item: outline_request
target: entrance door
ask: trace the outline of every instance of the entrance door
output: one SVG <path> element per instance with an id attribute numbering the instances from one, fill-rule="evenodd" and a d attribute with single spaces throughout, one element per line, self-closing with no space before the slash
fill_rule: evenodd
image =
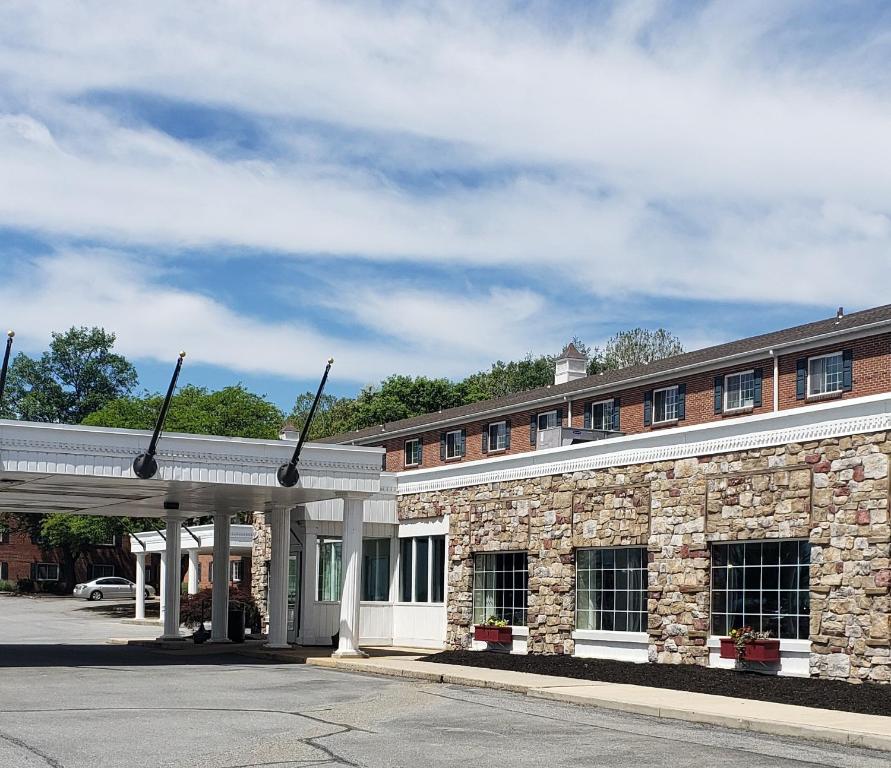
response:
<path id="1" fill-rule="evenodd" d="M 288 643 L 295 643 L 300 631 L 301 584 L 302 558 L 302 551 L 289 557 L 287 622 L 288 620 Z"/>

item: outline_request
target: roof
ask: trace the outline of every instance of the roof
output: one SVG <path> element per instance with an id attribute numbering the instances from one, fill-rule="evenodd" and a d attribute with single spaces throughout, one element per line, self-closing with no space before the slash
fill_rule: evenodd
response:
<path id="1" fill-rule="evenodd" d="M 328 437 L 318 442 L 339 443 L 362 442 L 386 437 L 392 433 L 433 428 L 438 423 L 465 418 L 470 421 L 489 412 L 515 407 L 519 409 L 540 401 L 551 400 L 558 402 L 566 396 L 591 390 L 609 388 L 618 390 L 631 385 L 635 380 L 666 374 L 679 369 L 720 364 L 723 360 L 761 351 L 766 354 L 770 349 L 794 345 L 831 334 L 849 333 L 867 329 L 874 324 L 891 324 L 891 303 L 840 317 L 834 315 L 830 318 L 693 351 L 651 362 L 579 378 L 559 385 L 551 385 L 409 418 Z"/>
<path id="2" fill-rule="evenodd" d="M 573 342 L 570 342 L 564 349 L 557 359 L 578 359 L 587 360 L 587 356 L 581 353 L 576 347 Z"/>

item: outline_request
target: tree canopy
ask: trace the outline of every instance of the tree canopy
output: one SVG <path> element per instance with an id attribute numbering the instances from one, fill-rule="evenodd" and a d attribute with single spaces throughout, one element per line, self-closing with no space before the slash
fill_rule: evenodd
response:
<path id="1" fill-rule="evenodd" d="M 639 327 L 618 333 L 608 341 L 598 360 L 603 370 L 615 370 L 635 365 L 648 363 L 683 353 L 684 349 L 679 339 L 673 333 L 661 328 L 654 331 Z"/>

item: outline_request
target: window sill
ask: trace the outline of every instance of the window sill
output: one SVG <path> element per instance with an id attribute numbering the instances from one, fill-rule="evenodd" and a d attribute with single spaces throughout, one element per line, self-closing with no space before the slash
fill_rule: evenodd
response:
<path id="1" fill-rule="evenodd" d="M 804 402 L 818 402 L 840 398 L 844 395 L 844 390 L 840 390 L 838 391 L 807 395 Z"/>
<path id="2" fill-rule="evenodd" d="M 459 462 L 465 457 L 461 456 L 455 456 L 453 457 L 446 457 L 445 462 L 448 463 Z"/>
<path id="3" fill-rule="evenodd" d="M 418 463 L 414 463 L 416 464 L 405 464 L 403 465 L 403 469 L 412 469 L 417 468 L 421 465 Z"/>
<path id="4" fill-rule="evenodd" d="M 726 409 L 722 412 L 722 416 L 736 416 L 741 415 L 750 414 L 754 412 L 754 406 L 748 406 L 730 409 Z"/>
<path id="5" fill-rule="evenodd" d="M 679 422 L 679 419 L 674 419 L 672 420 L 663 421 L 657 422 L 652 422 L 651 427 L 653 429 L 667 428 L 668 427 L 677 426 Z"/>
<path id="6" fill-rule="evenodd" d="M 499 449 L 495 449 L 487 450 L 484 455 L 501 454 L 505 453 L 507 449 L 506 448 L 503 448 Z"/>
<path id="7" fill-rule="evenodd" d="M 429 602 L 413 601 L 409 602 L 405 601 L 396 601 L 393 606 L 404 607 L 442 607 L 446 604 L 443 602 Z"/>

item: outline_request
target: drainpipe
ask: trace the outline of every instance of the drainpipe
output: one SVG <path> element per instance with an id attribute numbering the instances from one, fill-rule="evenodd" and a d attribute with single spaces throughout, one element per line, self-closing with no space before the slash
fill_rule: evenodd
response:
<path id="1" fill-rule="evenodd" d="M 779 404 L 779 379 L 778 356 L 772 348 L 769 353 L 773 360 L 773 411 L 777 413 Z"/>

